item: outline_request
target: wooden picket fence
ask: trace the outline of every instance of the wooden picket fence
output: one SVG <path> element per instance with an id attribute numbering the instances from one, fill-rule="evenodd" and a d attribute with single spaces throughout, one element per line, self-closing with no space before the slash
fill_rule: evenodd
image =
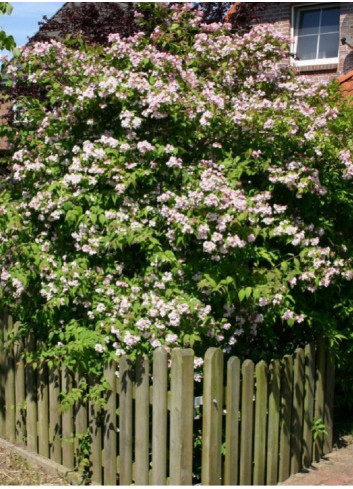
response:
<path id="1" fill-rule="evenodd" d="M 76 470 L 80 460 L 80 435 L 87 433 L 90 445 L 89 470 L 91 481 L 106 485 L 189 485 L 200 481 L 197 477 L 199 471 L 202 485 L 275 485 L 332 450 L 332 431 L 334 380 L 334 363 L 323 340 L 296 350 L 293 355 L 285 355 L 282 360 L 273 360 L 267 365 L 263 360 L 256 365 L 250 360 L 241 361 L 236 357 L 229 358 L 225 369 L 222 350 L 209 348 L 204 359 L 203 385 L 194 382 L 193 350 L 189 349 L 176 349 L 171 352 L 171 368 L 168 367 L 169 354 L 163 349 L 156 349 L 151 362 L 143 356 L 133 364 L 127 356 L 105 367 L 105 376 L 111 388 L 105 394 L 106 405 L 103 409 L 91 402 L 77 402 L 65 412 L 60 408 L 59 392 L 68 392 L 79 385 L 82 379 L 63 368 L 48 370 L 46 366 L 35 369 L 21 360 L 21 350 L 35 348 L 34 338 L 29 338 L 24 345 L 17 342 L 11 350 L 3 347 L 11 330 L 16 327 L 9 316 L 3 320 L 0 350 L 0 437 L 25 445 L 30 450 L 53 460 L 71 470 Z M 319 419 L 326 425 L 327 435 L 312 430 L 313 422 Z M 202 456 L 194 446 L 202 439 Z M 201 386 L 201 395 L 196 395 Z"/>

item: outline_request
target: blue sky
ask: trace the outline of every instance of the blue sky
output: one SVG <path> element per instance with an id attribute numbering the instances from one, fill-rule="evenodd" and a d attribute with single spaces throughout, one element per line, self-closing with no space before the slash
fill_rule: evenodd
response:
<path id="1" fill-rule="evenodd" d="M 48 16 L 49 19 L 54 15 L 65 2 L 18 2 L 10 1 L 13 8 L 11 15 L 5 15 L 0 17 L 0 25 L 8 35 L 13 35 L 18 46 L 26 44 L 28 36 L 32 35 L 38 31 L 38 22 L 41 21 L 44 15 Z"/>

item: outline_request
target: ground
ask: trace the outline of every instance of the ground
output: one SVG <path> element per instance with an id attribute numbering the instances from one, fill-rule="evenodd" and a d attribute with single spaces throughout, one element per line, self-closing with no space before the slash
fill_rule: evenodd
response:
<path id="1" fill-rule="evenodd" d="M 346 485 L 353 485 L 353 437 L 350 435 L 341 438 L 339 446 L 341 448 L 336 447 L 333 452 L 327 455 L 318 463 L 313 463 L 309 469 L 292 476 L 280 485 L 287 485 L 296 486 L 301 485 L 310 486 L 323 485 L 327 486 Z"/>
<path id="2" fill-rule="evenodd" d="M 43 470 L 33 466 L 28 461 L 17 455 L 13 449 L 0 446 L 0 485 L 60 485 L 69 485 L 67 481 L 58 476 L 50 475 Z"/>

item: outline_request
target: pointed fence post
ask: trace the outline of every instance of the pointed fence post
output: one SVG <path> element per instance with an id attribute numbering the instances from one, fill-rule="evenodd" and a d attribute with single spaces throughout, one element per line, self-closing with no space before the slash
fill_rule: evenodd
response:
<path id="1" fill-rule="evenodd" d="M 38 448 L 37 443 L 37 398 L 36 371 L 31 364 L 26 366 L 26 418 L 27 444 L 28 449 L 36 453 Z M 31 332 L 28 337 L 27 342 L 27 351 L 32 353 L 35 349 L 36 340 L 33 333 Z"/>
<path id="2" fill-rule="evenodd" d="M 106 395 L 107 408 L 105 412 L 104 429 L 104 485 L 116 485 L 117 477 L 117 434 L 116 411 L 116 370 L 117 366 L 115 362 L 111 361 L 105 366 L 104 375 L 105 379 L 109 382 L 110 388 Z"/>
<path id="3" fill-rule="evenodd" d="M 14 351 L 13 346 L 5 349 L 6 386 L 5 392 L 6 404 L 6 437 L 9 441 L 14 442 L 16 437 L 16 424 L 15 411 L 16 407 L 15 402 L 15 372 Z M 6 333 L 5 340 L 8 340 L 10 336 L 13 331 L 13 320 L 10 315 L 6 315 L 5 324 L 6 322 Z"/>
<path id="4" fill-rule="evenodd" d="M 120 393 L 119 392 L 120 402 L 120 415 L 119 419 L 120 435 L 119 443 L 120 451 L 119 455 L 120 481 L 120 485 L 130 485 L 132 482 L 132 462 L 133 440 L 133 414 L 132 410 L 133 406 L 132 388 L 133 374 L 132 364 L 130 358 L 124 355 L 120 358 L 119 367 Z"/>
<path id="5" fill-rule="evenodd" d="M 49 438 L 50 458 L 61 465 L 62 460 L 61 455 L 61 438 L 62 434 L 61 427 L 61 415 L 59 397 L 61 391 L 60 384 L 60 372 L 59 368 L 53 366 L 49 371 Z"/>
<path id="6" fill-rule="evenodd" d="M 226 451 L 225 458 L 224 481 L 224 485 L 238 485 L 239 441 L 239 422 L 240 400 L 240 360 L 236 357 L 232 357 L 228 360 L 227 367 L 226 407 Z"/>
<path id="7" fill-rule="evenodd" d="M 168 356 L 167 352 L 162 348 L 157 348 L 153 354 L 153 386 L 152 409 L 152 464 L 151 485 L 166 485 L 167 473 L 167 416 L 168 386 L 168 368 L 167 364 Z"/>
<path id="8" fill-rule="evenodd" d="M 240 462 L 240 485 L 251 485 L 252 481 L 253 455 L 253 409 L 254 379 L 254 363 L 250 360 L 244 360 L 242 367 L 242 397 L 241 420 L 241 439 Z"/>
<path id="9" fill-rule="evenodd" d="M 101 417 L 102 413 L 100 404 L 91 398 L 88 403 L 88 417 L 90 438 L 91 442 L 90 463 L 90 469 L 91 481 L 95 484 L 102 485 L 103 481 L 102 474 L 102 434 Z M 97 381 L 92 375 L 89 380 L 90 387 L 94 386 Z"/>
<path id="10" fill-rule="evenodd" d="M 317 349 L 316 374 L 315 399 L 314 417 L 316 420 L 321 419 L 322 423 L 324 423 L 325 407 L 325 386 L 326 364 L 326 350 L 325 339 L 321 336 L 318 341 Z M 323 455 L 324 442 L 323 433 L 318 433 L 317 437 L 314 443 L 314 458 L 316 462 L 320 461 L 321 456 Z"/>
<path id="11" fill-rule="evenodd" d="M 38 450 L 39 454 L 49 459 L 49 403 L 48 380 L 48 372 L 47 365 L 43 364 L 39 366 L 38 371 L 37 395 L 38 403 Z"/>
<path id="12" fill-rule="evenodd" d="M 334 397 L 335 375 L 335 361 L 333 349 L 327 348 L 326 357 L 326 374 L 325 397 L 325 422 L 327 433 L 324 442 L 324 454 L 330 453 L 333 448 L 333 417 Z"/>
<path id="13" fill-rule="evenodd" d="M 267 370 L 267 366 L 264 361 L 260 361 L 256 366 L 255 372 L 256 374 L 256 393 L 255 416 L 254 459 L 254 472 L 253 485 L 265 485 L 266 456 L 266 445 L 267 423 L 267 395 L 268 391 Z"/>
<path id="14" fill-rule="evenodd" d="M 136 391 L 135 408 L 135 477 L 134 477 L 136 485 L 149 485 L 149 414 L 150 410 L 149 401 L 149 359 L 145 356 L 139 356 L 136 361 L 135 378 Z"/>
<path id="15" fill-rule="evenodd" d="M 16 411 L 15 415 L 16 417 L 16 442 L 23 444 L 25 437 L 25 373 L 24 362 L 21 357 L 23 352 L 23 341 L 24 340 L 20 339 L 16 341 L 14 349 L 15 371 L 15 389 Z M 15 333 L 18 333 L 20 323 L 16 322 L 14 325 Z"/>
<path id="16" fill-rule="evenodd" d="M 281 403 L 282 415 L 280 427 L 280 449 L 279 472 L 279 482 L 282 482 L 288 478 L 290 474 L 290 455 L 291 427 L 292 405 L 292 391 L 293 369 L 293 359 L 291 355 L 285 355 L 282 360 L 281 391 Z"/>
<path id="17" fill-rule="evenodd" d="M 269 393 L 268 416 L 267 463 L 266 485 L 276 485 L 278 481 L 279 444 L 280 409 L 280 360 L 272 360 L 269 369 Z"/>
<path id="18" fill-rule="evenodd" d="M 6 418 L 5 395 L 5 356 L 4 352 L 5 320 L 4 314 L 0 312 L 0 437 L 4 438 L 6 434 Z"/>
<path id="19" fill-rule="evenodd" d="M 302 467 L 302 461 L 303 431 L 304 392 L 304 371 L 305 365 L 304 351 L 302 348 L 298 348 L 295 352 L 293 370 L 293 403 L 291 429 L 291 474 L 298 473 Z"/>
<path id="20" fill-rule="evenodd" d="M 83 436 L 88 435 L 88 402 L 85 398 L 88 389 L 88 385 L 86 380 L 81 373 L 75 373 L 75 383 L 76 387 L 83 391 L 82 396 L 79 400 L 75 402 L 74 410 L 75 426 L 75 442 L 74 446 L 75 456 L 75 465 L 80 473 L 85 469 L 88 464 L 86 457 L 82 459 L 82 455 L 80 453 L 81 445 Z"/>
<path id="21" fill-rule="evenodd" d="M 192 485 L 192 479 L 193 438 L 193 426 L 194 404 L 193 396 L 194 388 L 194 378 L 193 380 L 194 366 L 193 362 L 194 356 L 194 352 L 190 349 L 175 349 L 172 353 L 171 380 L 170 425 L 170 485 Z"/>
<path id="22" fill-rule="evenodd" d="M 206 353 L 204 363 L 204 381 L 203 404 L 203 413 L 202 438 L 203 442 L 202 449 L 202 472 L 201 477 L 202 481 L 202 485 L 220 485 L 222 482 L 222 460 L 221 456 L 222 434 L 223 391 L 223 353 L 220 349 L 214 348 L 209 348 Z"/>
<path id="23" fill-rule="evenodd" d="M 73 407 L 71 404 L 67 409 L 62 412 L 62 461 L 64 466 L 72 470 L 74 466 L 74 448 L 72 436 L 74 431 L 73 411 Z M 71 393 L 73 380 L 72 375 L 68 368 L 62 365 L 61 378 L 61 385 L 63 393 L 67 394 Z"/>
<path id="24" fill-rule="evenodd" d="M 313 441 L 312 424 L 314 417 L 314 406 L 315 384 L 315 345 L 311 343 L 305 346 L 305 385 L 304 408 L 303 431 L 303 452 L 302 459 L 303 467 L 309 467 L 313 459 Z"/>

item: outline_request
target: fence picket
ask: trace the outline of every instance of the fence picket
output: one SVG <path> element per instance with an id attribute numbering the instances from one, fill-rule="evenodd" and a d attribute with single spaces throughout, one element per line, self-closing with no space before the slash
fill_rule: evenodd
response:
<path id="1" fill-rule="evenodd" d="M 120 451 L 119 455 L 120 485 L 130 485 L 132 482 L 132 438 L 133 434 L 132 429 L 132 386 L 133 374 L 132 365 L 129 357 L 123 355 L 120 360 L 119 370 L 120 390 L 120 419 L 119 423 L 120 429 Z"/>
<path id="2" fill-rule="evenodd" d="M 264 485 L 265 481 L 266 455 L 266 442 L 267 420 L 267 394 L 268 390 L 267 373 L 267 366 L 264 361 L 260 361 L 256 366 L 255 373 L 256 371 L 256 393 L 255 416 L 254 464 L 254 472 L 253 485 Z"/>
<path id="3" fill-rule="evenodd" d="M 136 390 L 135 411 L 135 474 L 134 479 L 136 485 L 149 485 L 149 367 L 150 369 L 148 357 L 144 356 L 142 357 L 138 357 L 136 362 L 135 377 Z"/>
<path id="4" fill-rule="evenodd" d="M 282 417 L 280 425 L 280 448 L 279 471 L 279 482 L 282 482 L 288 478 L 290 473 L 290 443 L 291 435 L 290 431 L 291 427 L 292 401 L 292 388 L 293 366 L 293 359 L 291 355 L 284 355 L 282 363 L 281 390 L 281 401 Z"/>
<path id="5" fill-rule="evenodd" d="M 317 360 L 316 377 L 315 394 L 315 398 L 314 419 L 320 419 L 324 422 L 324 414 L 325 409 L 324 400 L 325 367 L 326 358 L 325 345 L 325 341 L 322 337 L 318 339 L 317 352 Z M 314 444 L 314 459 L 318 462 L 323 454 L 323 434 L 319 432 Z"/>
<path id="6" fill-rule="evenodd" d="M 103 481 L 102 474 L 102 429 L 100 419 L 101 414 L 101 410 L 99 406 L 91 399 L 88 404 L 89 408 L 89 426 L 91 441 L 90 468 L 91 480 L 94 482 L 92 483 L 101 485 Z"/>
<path id="7" fill-rule="evenodd" d="M 36 371 L 31 364 L 26 366 L 26 389 L 27 387 L 26 396 L 26 421 L 27 441 L 27 445 L 28 449 L 34 452 L 37 452 L 37 399 L 36 376 Z M 32 353 L 35 349 L 35 343 L 36 345 L 34 334 L 30 333 L 27 339 L 27 351 Z"/>
<path id="8" fill-rule="evenodd" d="M 171 380 L 170 432 L 170 485 L 192 485 L 192 464 L 193 442 L 193 400 L 194 384 L 193 375 L 194 371 L 193 358 L 193 350 L 189 349 L 175 349 L 172 353 Z"/>
<path id="9" fill-rule="evenodd" d="M 232 357 L 228 360 L 227 367 L 226 407 L 226 452 L 225 457 L 224 480 L 224 485 L 237 485 L 238 481 L 239 442 L 239 419 L 240 397 L 240 360 L 236 357 Z"/>
<path id="10" fill-rule="evenodd" d="M 14 348 L 15 372 L 15 391 L 16 409 L 15 413 L 16 435 L 16 441 L 23 444 L 25 439 L 25 373 L 24 362 L 21 356 L 23 352 L 23 340 L 16 340 Z M 15 333 L 17 333 L 19 328 L 19 324 L 17 321 L 14 326 L 15 329 Z"/>
<path id="11" fill-rule="evenodd" d="M 49 404 L 48 381 L 48 371 L 46 365 L 41 365 L 38 369 L 37 397 L 38 401 L 38 453 L 44 457 L 49 458 Z"/>
<path id="12" fill-rule="evenodd" d="M 62 460 L 61 455 L 61 417 L 59 400 L 60 388 L 60 377 L 58 368 L 54 367 L 49 370 L 49 448 L 50 458 L 61 465 Z"/>
<path id="13" fill-rule="evenodd" d="M 201 477 L 203 485 L 219 485 L 222 481 L 222 461 L 221 456 L 222 434 L 223 389 L 223 352 L 219 349 L 213 348 L 209 348 L 206 353 L 204 361 L 204 381 L 202 427 L 203 438 L 202 453 L 202 472 Z"/>
<path id="14" fill-rule="evenodd" d="M 295 351 L 293 370 L 293 405 L 292 414 L 291 437 L 291 474 L 294 474 L 300 471 L 302 466 L 302 458 L 301 460 L 302 451 L 303 415 L 304 403 L 304 364 L 305 360 L 304 355 L 304 350 L 300 348 Z"/>
<path id="15" fill-rule="evenodd" d="M 157 348 L 153 354 L 153 374 L 152 415 L 152 464 L 151 485 L 165 485 L 167 476 L 166 472 L 167 462 L 167 404 L 168 396 L 167 392 L 168 372 L 167 362 L 168 358 L 167 352 L 162 348 Z"/>
<path id="16" fill-rule="evenodd" d="M 86 457 L 81 452 L 81 446 L 83 438 L 87 433 L 88 425 L 88 415 L 87 400 L 84 398 L 87 391 L 87 384 L 86 380 L 81 377 L 81 374 L 77 373 L 75 375 L 75 383 L 76 387 L 83 391 L 81 398 L 75 402 L 74 413 L 74 418 L 75 440 L 74 446 L 75 458 L 75 465 L 81 473 L 85 469 L 87 462 Z"/>
<path id="17" fill-rule="evenodd" d="M 333 355 L 333 351 L 327 348 L 326 357 L 326 374 L 325 397 L 325 424 L 327 432 L 324 442 L 324 454 L 331 453 L 333 446 L 333 412 L 334 394 L 335 372 L 335 359 Z"/>
<path id="18" fill-rule="evenodd" d="M 104 378 L 108 381 L 110 388 L 106 395 L 107 406 L 105 411 L 104 428 L 104 438 L 103 442 L 104 448 L 104 485 L 116 485 L 117 479 L 117 438 L 116 407 L 116 362 L 111 361 L 105 366 L 104 373 Z"/>
<path id="19" fill-rule="evenodd" d="M 4 321 L 5 317 L 3 313 L 0 313 L 0 435 L 3 439 L 6 435 L 6 413 L 5 390 L 5 370 L 4 361 L 5 363 L 4 344 L 5 325 Z"/>
<path id="20" fill-rule="evenodd" d="M 240 466 L 240 485 L 251 485 L 252 481 L 252 471 L 253 419 L 253 402 L 254 380 L 254 363 L 250 360 L 244 360 L 242 367 L 242 387 L 241 420 L 241 431 Z"/>
<path id="21" fill-rule="evenodd" d="M 6 381 L 5 391 L 6 407 L 6 437 L 9 441 L 14 442 L 16 437 L 15 398 L 15 373 L 14 352 L 13 347 L 9 348 L 5 348 L 5 367 L 6 373 L 5 377 Z M 13 331 L 13 321 L 11 315 L 6 315 L 5 322 L 5 340 L 7 341 Z"/>
<path id="22" fill-rule="evenodd" d="M 267 470 L 266 481 L 267 485 L 276 485 L 278 481 L 278 471 L 279 449 L 279 437 L 280 415 L 280 360 L 274 360 L 270 363 L 269 370 L 269 377 L 270 381 L 269 386 L 268 425 L 268 437 L 267 444 L 268 448 L 267 453 Z"/>
<path id="23" fill-rule="evenodd" d="M 74 468 L 74 454 L 73 435 L 74 431 L 73 412 L 73 407 L 71 404 L 68 408 L 62 411 L 62 457 L 63 465 L 70 469 Z M 72 387 L 72 374 L 67 368 L 63 366 L 61 370 L 61 386 L 63 394 L 70 394 Z"/>
<path id="24" fill-rule="evenodd" d="M 304 406 L 303 429 L 303 455 L 302 459 L 303 467 L 309 467 L 313 459 L 313 442 L 312 423 L 314 416 L 314 404 L 315 382 L 315 345 L 311 343 L 305 346 L 305 387 Z"/>

